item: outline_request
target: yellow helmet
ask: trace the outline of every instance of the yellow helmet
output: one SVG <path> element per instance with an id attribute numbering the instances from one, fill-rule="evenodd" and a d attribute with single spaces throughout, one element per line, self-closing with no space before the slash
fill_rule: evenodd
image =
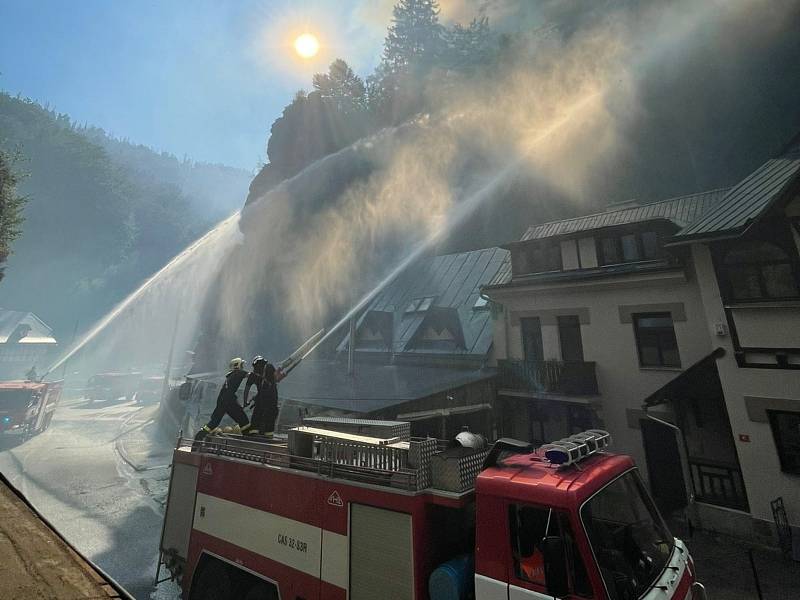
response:
<path id="1" fill-rule="evenodd" d="M 230 370 L 240 370 L 244 369 L 245 365 L 245 361 L 241 358 L 236 357 L 232 359 L 229 364 Z"/>

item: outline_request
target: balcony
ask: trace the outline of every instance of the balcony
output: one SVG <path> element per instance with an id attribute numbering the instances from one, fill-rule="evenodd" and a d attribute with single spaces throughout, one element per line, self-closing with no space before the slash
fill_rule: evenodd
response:
<path id="1" fill-rule="evenodd" d="M 579 361 L 560 361 L 552 360 L 538 361 L 512 360 L 498 360 L 498 388 L 520 392 L 556 394 L 575 396 L 599 395 L 595 370 L 596 363 Z"/>

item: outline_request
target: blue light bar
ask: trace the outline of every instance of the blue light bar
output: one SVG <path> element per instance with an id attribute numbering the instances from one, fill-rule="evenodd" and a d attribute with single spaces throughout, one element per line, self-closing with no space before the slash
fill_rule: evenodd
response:
<path id="1" fill-rule="evenodd" d="M 545 457 L 551 464 L 564 466 L 573 464 L 607 447 L 611 442 L 611 436 L 606 430 L 592 429 L 546 445 L 542 446 Z"/>

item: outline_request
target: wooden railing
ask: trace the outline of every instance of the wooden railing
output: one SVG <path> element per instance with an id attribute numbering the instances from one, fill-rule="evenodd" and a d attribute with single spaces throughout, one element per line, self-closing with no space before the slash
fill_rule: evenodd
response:
<path id="1" fill-rule="evenodd" d="M 544 360 L 546 361 L 507 360 L 498 360 L 498 388 L 534 393 L 539 392 L 569 395 L 595 395 L 599 393 L 598 389 L 594 362 Z"/>
<path id="2" fill-rule="evenodd" d="M 690 468 L 694 487 L 696 500 L 702 502 L 745 511 L 749 510 L 743 481 L 740 469 L 734 465 L 706 460 L 700 460 L 690 457 L 688 461 Z"/>

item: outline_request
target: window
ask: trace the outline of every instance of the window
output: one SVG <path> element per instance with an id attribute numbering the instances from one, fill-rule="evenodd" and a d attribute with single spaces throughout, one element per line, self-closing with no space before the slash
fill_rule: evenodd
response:
<path id="1" fill-rule="evenodd" d="M 726 252 L 723 259 L 723 266 L 729 299 L 734 300 L 745 300 L 790 298 L 798 296 L 797 267 L 784 249 L 777 245 L 761 241 L 753 241 L 737 245 Z"/>
<path id="2" fill-rule="evenodd" d="M 578 315 L 570 315 L 568 316 L 558 316 L 557 319 L 561 348 L 562 361 L 584 361 L 581 334 L 580 321 Z"/>
<path id="3" fill-rule="evenodd" d="M 561 249 L 559 243 L 533 243 L 525 246 L 512 254 L 512 267 L 516 275 L 557 271 L 562 270 Z"/>
<path id="4" fill-rule="evenodd" d="M 658 239 L 658 234 L 653 231 L 644 231 L 615 236 L 600 238 L 598 244 L 598 261 L 600 265 L 608 265 L 658 259 L 661 255 L 661 250 Z"/>
<path id="5" fill-rule="evenodd" d="M 586 598 L 593 596 L 590 582 L 582 558 L 579 554 L 567 515 L 548 508 L 513 504 L 509 506 L 512 555 L 514 560 L 514 573 L 517 579 L 543 591 L 546 586 L 544 558 L 541 547 L 542 541 L 546 536 L 560 536 L 564 543 L 564 560 L 567 564 L 570 593 Z"/>
<path id="6" fill-rule="evenodd" d="M 521 318 L 521 327 L 524 357 L 526 361 L 532 362 L 543 361 L 543 347 L 541 325 L 539 317 Z"/>
<path id="7" fill-rule="evenodd" d="M 649 313 L 647 314 L 634 314 L 633 319 L 640 364 L 644 367 L 680 367 L 680 360 L 673 323 L 670 313 Z"/>
<path id="8" fill-rule="evenodd" d="M 800 413 L 796 412 L 775 411 L 767 410 L 773 435 L 778 452 L 782 471 L 800 476 Z"/>
<path id="9" fill-rule="evenodd" d="M 639 248 L 638 247 L 637 236 L 634 234 L 629 234 L 620 237 L 622 248 L 623 262 L 634 262 L 640 260 Z"/>
<path id="10" fill-rule="evenodd" d="M 602 238 L 600 241 L 600 251 L 598 254 L 598 262 L 602 265 L 617 264 L 621 262 L 617 238 Z"/>
<path id="11" fill-rule="evenodd" d="M 474 304 L 473 307 L 476 310 L 482 310 L 488 308 L 488 300 L 485 296 L 479 295 Z"/>
<path id="12" fill-rule="evenodd" d="M 434 297 L 425 297 L 419 298 L 412 299 L 406 308 L 404 312 L 407 313 L 422 312 L 426 311 L 431 307 Z"/>
<path id="13" fill-rule="evenodd" d="M 658 237 L 657 232 L 647 231 L 641 233 L 642 251 L 644 259 L 650 260 L 658 258 L 660 252 L 658 242 Z"/>

